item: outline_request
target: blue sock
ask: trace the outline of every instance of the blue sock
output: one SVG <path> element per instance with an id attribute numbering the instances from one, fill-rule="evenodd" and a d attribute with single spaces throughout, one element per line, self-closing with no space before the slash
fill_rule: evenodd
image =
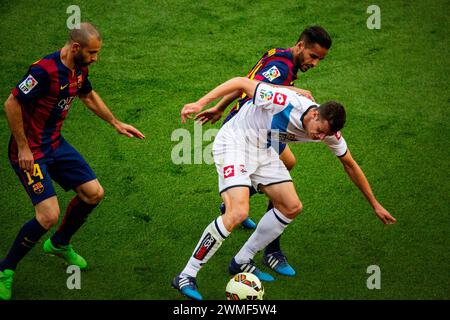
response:
<path id="1" fill-rule="evenodd" d="M 0 271 L 7 269 L 16 270 L 17 265 L 28 252 L 33 248 L 36 243 L 47 231 L 34 217 L 33 219 L 24 224 L 17 236 L 8 254 L 4 260 L 0 262 Z"/>

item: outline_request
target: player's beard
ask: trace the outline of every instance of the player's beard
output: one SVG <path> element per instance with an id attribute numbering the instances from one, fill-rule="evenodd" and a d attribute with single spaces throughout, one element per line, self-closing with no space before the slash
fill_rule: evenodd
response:
<path id="1" fill-rule="evenodd" d="M 301 65 L 300 69 L 303 73 L 306 72 L 314 66 L 310 65 L 304 64 L 306 65 Z"/>
<path id="2" fill-rule="evenodd" d="M 307 66 L 303 64 L 304 59 L 303 54 L 304 53 L 300 52 L 296 60 L 296 63 L 300 71 L 303 73 L 307 71 L 307 68 L 305 71 L 304 68 L 305 67 Z"/>
<path id="3" fill-rule="evenodd" d="M 305 60 L 304 57 L 303 51 L 299 53 L 295 62 L 298 67 L 299 70 L 303 73 L 307 72 L 310 69 L 314 67 L 313 65 L 309 64 L 305 64 L 304 61 Z"/>
<path id="4" fill-rule="evenodd" d="M 80 67 L 84 67 L 89 65 L 91 63 L 86 59 L 85 58 L 81 52 L 78 52 L 74 57 L 74 62 L 76 66 Z"/>

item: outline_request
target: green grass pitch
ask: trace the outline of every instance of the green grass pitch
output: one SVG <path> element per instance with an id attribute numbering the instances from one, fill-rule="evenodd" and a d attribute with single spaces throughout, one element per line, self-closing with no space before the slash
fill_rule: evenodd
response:
<path id="1" fill-rule="evenodd" d="M 105 199 L 73 239 L 74 246 L 90 263 L 90 269 L 82 274 L 81 290 L 68 290 L 66 269 L 59 259 L 45 256 L 41 248 L 44 238 L 17 268 L 13 293 L 15 299 L 185 299 L 169 285 L 171 280 L 183 268 L 204 228 L 218 213 L 219 198 L 215 166 L 206 164 L 176 165 L 171 162 L 172 131 L 182 127 L 193 133 L 193 124 L 181 125 L 179 112 L 184 103 L 192 101 L 228 78 L 245 74 L 268 48 L 293 46 L 304 27 L 319 23 L 329 31 L 334 41 L 328 56 L 317 68 L 299 76 L 296 86 L 311 90 L 318 101 L 337 100 L 346 105 L 348 120 L 343 133 L 354 156 L 366 174 L 378 199 L 399 221 L 395 226 L 382 226 L 361 194 L 347 177 L 339 162 L 322 144 L 304 144 L 292 146 L 299 163 L 292 174 L 305 210 L 283 234 L 282 244 L 291 264 L 300 272 L 296 278 L 277 277 L 277 282 L 266 284 L 266 299 L 450 299 L 449 251 L 450 243 L 450 163 L 449 18 L 450 4 L 447 0 L 425 1 L 299 1 L 295 0 L 243 2 L 239 1 L 96 1 L 78 1 L 83 21 L 91 21 L 101 30 L 104 39 L 99 61 L 90 68 L 90 79 L 94 87 L 118 118 L 139 128 L 148 137 L 143 141 L 120 136 L 76 100 L 63 127 L 63 134 L 89 162 L 106 191 Z M 31 63 L 63 46 L 66 38 L 66 9 L 73 1 L 3 2 L 0 14 L 0 97 L 3 102 Z M 5 114 L 0 112 L 0 257 L 5 256 L 20 227 L 33 216 L 33 208 L 7 160 L 8 129 Z M 198 281 L 203 296 L 208 299 L 225 299 L 228 263 L 251 233 L 238 227 L 199 274 Z M 381 8 L 381 30 L 370 30 L 366 27 L 367 7 L 375 3 Z M 381 267 L 381 290 L 370 290 L 366 287 L 367 269 L 371 264 Z M 257 222 L 265 211 L 266 198 L 256 195 L 251 202 L 251 215 Z M 73 195 L 57 187 L 62 214 Z"/>

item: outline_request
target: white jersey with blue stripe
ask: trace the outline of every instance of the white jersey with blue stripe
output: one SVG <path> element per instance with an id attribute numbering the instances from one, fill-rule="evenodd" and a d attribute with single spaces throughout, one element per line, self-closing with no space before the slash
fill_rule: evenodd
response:
<path id="1" fill-rule="evenodd" d="M 249 144 L 259 148 L 266 148 L 272 145 L 275 146 L 278 141 L 283 143 L 308 142 L 320 142 L 320 140 L 314 140 L 308 137 L 307 133 L 303 127 L 302 119 L 309 109 L 318 105 L 315 102 L 287 88 L 274 87 L 264 83 L 259 83 L 255 91 L 253 99 L 249 101 L 241 108 L 240 112 L 224 125 L 216 138 L 216 143 L 223 145 L 242 143 Z M 331 136 L 327 136 L 323 141 L 331 150 L 337 156 L 343 156 L 347 150 L 347 145 L 344 139 L 339 132 Z"/>

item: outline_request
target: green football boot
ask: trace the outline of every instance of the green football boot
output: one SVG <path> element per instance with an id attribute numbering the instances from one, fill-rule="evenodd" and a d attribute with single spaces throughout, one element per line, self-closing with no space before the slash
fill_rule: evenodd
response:
<path id="1" fill-rule="evenodd" d="M 86 269 L 87 267 L 87 263 L 85 259 L 81 256 L 76 253 L 71 245 L 64 246 L 60 248 L 55 248 L 52 244 L 50 239 L 47 239 L 44 243 L 43 248 L 44 252 L 63 258 L 69 265 L 75 265 L 79 267 L 81 269 Z"/>
<path id="2" fill-rule="evenodd" d="M 5 269 L 4 271 L 0 271 L 0 300 L 9 300 L 11 299 L 12 291 L 12 286 L 14 274 L 14 271 L 9 269 Z"/>

